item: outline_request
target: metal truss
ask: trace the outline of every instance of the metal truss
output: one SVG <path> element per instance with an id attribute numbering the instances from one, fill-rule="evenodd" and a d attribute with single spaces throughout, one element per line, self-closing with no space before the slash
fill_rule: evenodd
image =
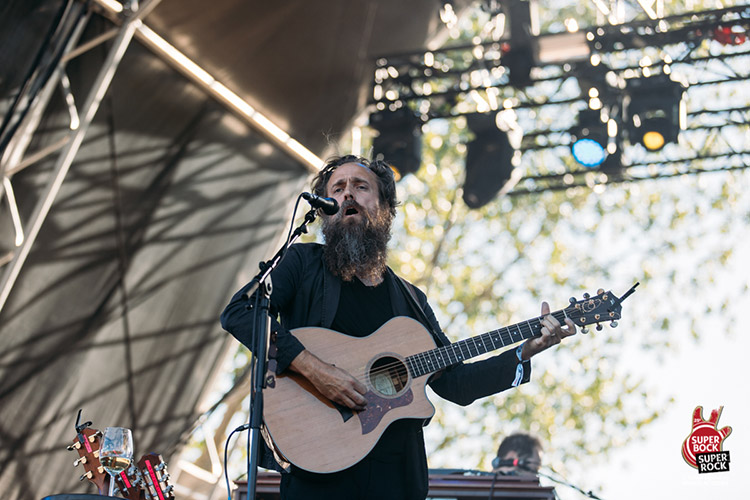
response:
<path id="1" fill-rule="evenodd" d="M 529 85 L 513 87 L 510 77 L 516 63 L 507 57 L 514 49 L 507 40 L 461 45 L 428 52 L 401 54 L 377 59 L 371 104 L 378 110 L 411 107 L 424 121 L 452 118 L 471 113 L 512 109 L 525 134 L 520 149 L 523 155 L 524 177 L 508 194 L 513 195 L 583 186 L 731 169 L 742 169 L 750 166 L 750 98 L 745 97 L 750 76 L 750 5 L 683 14 L 590 28 L 581 32 L 541 35 L 531 40 L 536 48 L 537 64 L 531 69 Z M 664 73 L 687 84 L 687 128 L 680 133 L 679 145 L 669 145 L 657 153 L 649 153 L 641 145 L 627 145 L 622 133 L 623 99 L 627 97 L 626 80 Z M 574 163 L 569 150 L 571 129 L 576 123 L 578 112 L 587 107 L 592 87 L 611 117 L 620 123 L 616 150 L 599 169 L 593 171 Z"/>
<path id="2" fill-rule="evenodd" d="M 6 255 L 0 255 L 0 311 L 5 304 L 43 223 L 52 205 L 124 54 L 134 37 L 157 56 L 280 149 L 312 172 L 317 172 L 322 160 L 266 116 L 255 109 L 228 87 L 150 29 L 143 20 L 162 0 L 68 0 L 55 29 L 34 63 L 34 70 L 27 79 L 0 128 L 0 199 L 7 201 L 15 235 L 13 247 Z M 14 193 L 12 179 L 14 174 L 53 155 L 58 155 L 46 186 L 28 220 L 22 221 Z M 38 151 L 26 152 L 54 92 L 59 87 L 62 92 L 70 114 L 69 131 L 52 144 Z M 109 42 L 108 55 L 82 101 L 72 95 L 65 68 L 69 61 L 105 43 Z M 110 30 L 90 40 L 79 43 L 82 33 L 90 21 L 94 11 L 114 24 Z"/>
<path id="3" fill-rule="evenodd" d="M 1 193 L 8 202 L 15 232 L 15 248 L 3 258 L 5 264 L 0 282 L 0 311 L 5 304 L 74 159 L 107 91 L 119 64 L 134 35 L 136 29 L 141 23 L 141 18 L 160 0 L 146 0 L 142 2 L 132 1 L 124 6 L 122 26 L 79 46 L 79 40 L 92 15 L 89 5 L 71 1 L 67 3 L 54 32 L 41 52 L 32 74 L 18 95 L 4 123 L 0 140 L 0 173 L 3 187 Z M 12 179 L 14 174 L 52 155 L 57 155 L 52 171 L 28 221 L 21 221 L 13 190 Z M 27 150 L 53 94 L 59 86 L 69 109 L 69 130 L 58 141 L 42 150 L 27 155 Z M 67 62 L 111 39 L 112 41 L 106 58 L 79 108 L 71 90 L 65 70 Z"/>

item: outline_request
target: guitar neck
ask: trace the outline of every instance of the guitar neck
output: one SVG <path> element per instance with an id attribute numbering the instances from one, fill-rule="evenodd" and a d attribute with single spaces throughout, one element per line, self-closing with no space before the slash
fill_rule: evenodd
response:
<path id="1" fill-rule="evenodd" d="M 449 345 L 413 355 L 406 358 L 406 362 L 412 376 L 416 378 L 423 375 L 430 374 L 461 362 L 498 349 L 509 346 L 530 338 L 541 335 L 541 322 L 544 317 L 537 317 L 513 325 L 495 330 L 473 337 L 456 342 Z M 564 309 L 551 313 L 562 325 L 568 316 Z"/>

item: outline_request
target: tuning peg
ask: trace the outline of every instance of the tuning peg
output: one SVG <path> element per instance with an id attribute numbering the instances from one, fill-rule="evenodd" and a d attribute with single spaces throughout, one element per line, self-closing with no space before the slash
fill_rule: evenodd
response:
<path id="1" fill-rule="evenodd" d="M 79 477 L 79 481 L 83 481 L 85 479 L 92 479 L 93 475 L 94 474 L 90 471 L 89 471 L 84 474 L 83 474 Z"/>
<path id="2" fill-rule="evenodd" d="M 590 298 L 590 294 L 588 293 L 584 293 L 583 296 L 584 299 L 586 300 Z"/>
<path id="3" fill-rule="evenodd" d="M 583 334 L 587 334 L 589 331 L 587 327 L 583 327 L 581 330 L 581 331 Z"/>
<path id="4" fill-rule="evenodd" d="M 610 325 L 612 328 L 616 328 L 618 326 L 618 322 L 616 320 L 612 320 L 614 321 L 611 321 Z"/>
<path id="5" fill-rule="evenodd" d="M 67 447 L 68 452 L 69 451 L 72 451 L 77 450 L 81 448 L 81 444 L 79 442 L 75 442 Z"/>
<path id="6" fill-rule="evenodd" d="M 91 443 L 94 443 L 98 437 L 100 437 L 103 435 L 101 431 L 98 431 L 93 434 L 87 437 Z"/>
<path id="7" fill-rule="evenodd" d="M 599 323 L 597 323 L 596 328 L 597 331 L 601 331 L 603 328 L 601 324 Z"/>
<path id="8" fill-rule="evenodd" d="M 74 461 L 74 467 L 76 467 L 80 464 L 82 463 L 85 464 L 87 463 L 87 457 L 84 456 Z"/>
<path id="9" fill-rule="evenodd" d="M 577 302 L 577 299 L 574 297 L 570 297 L 569 299 L 569 303 L 573 304 Z"/>
<path id="10" fill-rule="evenodd" d="M 597 290 L 597 294 L 600 295 L 604 293 L 605 291 L 604 289 L 600 288 Z"/>

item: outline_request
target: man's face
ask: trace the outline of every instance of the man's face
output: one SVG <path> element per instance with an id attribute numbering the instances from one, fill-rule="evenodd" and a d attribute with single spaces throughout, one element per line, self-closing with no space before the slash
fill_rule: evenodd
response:
<path id="1" fill-rule="evenodd" d="M 357 221 L 361 222 L 365 219 L 365 215 L 361 213 L 363 209 L 373 216 L 378 212 L 380 206 L 377 175 L 368 168 L 356 163 L 346 163 L 339 166 L 332 174 L 326 186 L 327 196 L 334 198 L 340 206 L 340 212 L 335 216 L 345 223 Z"/>

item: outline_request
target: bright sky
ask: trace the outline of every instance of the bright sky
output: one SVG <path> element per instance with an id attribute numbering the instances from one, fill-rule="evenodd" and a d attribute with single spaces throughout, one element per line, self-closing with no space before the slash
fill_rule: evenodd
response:
<path id="1" fill-rule="evenodd" d="M 682 500 L 703 499 L 738 499 L 750 497 L 748 490 L 747 473 L 750 469 L 750 394 L 744 384 L 747 379 L 747 354 L 750 350 L 750 336 L 739 325 L 732 337 L 718 335 L 711 341 L 688 347 L 682 353 L 655 370 L 653 375 L 667 391 L 674 393 L 676 400 L 669 411 L 645 431 L 643 441 L 618 450 L 608 464 L 575 471 L 582 477 L 594 477 L 606 486 L 596 494 L 605 500 L 630 500 L 634 498 L 673 498 Z M 703 416 L 707 419 L 712 409 L 725 407 L 718 422 L 719 427 L 732 426 L 732 432 L 723 443 L 723 450 L 730 452 L 730 471 L 710 474 L 700 474 L 683 460 L 680 449 L 691 430 L 692 414 L 696 406 L 703 406 Z M 568 491 L 560 496 L 564 499 L 583 498 L 580 494 Z M 745 262 L 744 268 L 736 270 L 745 276 L 750 276 L 750 269 Z M 750 245 L 746 245 L 744 255 L 750 255 Z M 750 302 L 744 297 L 745 306 L 750 306 Z M 559 486 L 558 491 L 562 494 L 565 488 Z"/>

